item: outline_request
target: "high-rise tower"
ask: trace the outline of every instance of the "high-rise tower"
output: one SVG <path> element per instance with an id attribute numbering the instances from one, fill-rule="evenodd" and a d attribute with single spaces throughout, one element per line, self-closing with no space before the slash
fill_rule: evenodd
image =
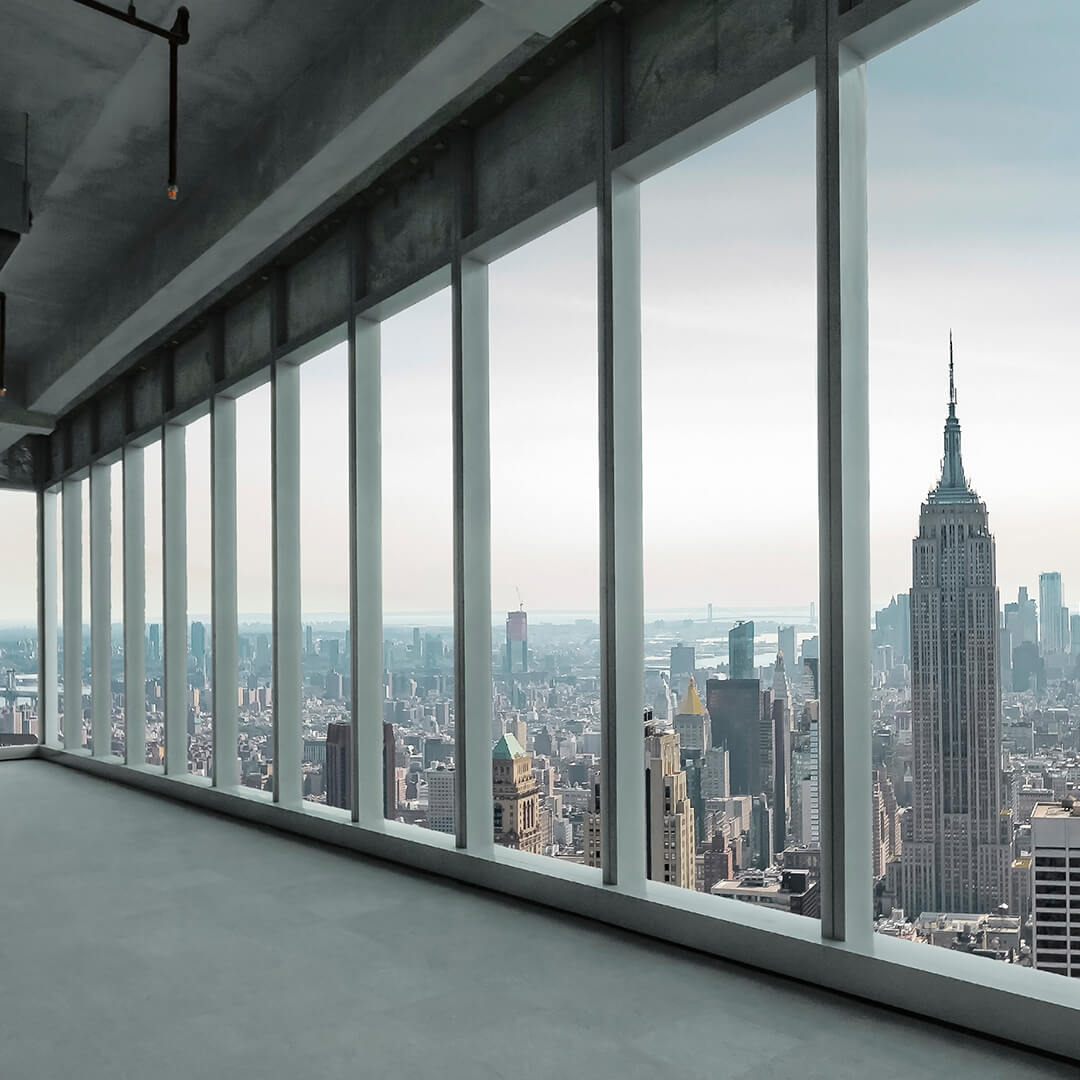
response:
<path id="1" fill-rule="evenodd" d="M 506 622 L 506 642 L 504 658 L 504 668 L 507 673 L 528 671 L 527 614 L 522 606 L 519 610 L 508 612 Z"/>
<path id="2" fill-rule="evenodd" d="M 1007 901 L 1012 817 L 1003 810 L 1001 770 L 1001 723 L 998 609 L 994 539 L 989 528 L 987 508 L 967 482 L 963 469 L 950 337 L 950 385 L 941 478 L 921 507 L 918 536 L 913 542 L 913 582 L 911 593 L 913 783 L 912 812 L 907 819 L 902 856 L 902 904 L 909 912 L 932 911 L 986 912 Z"/>
<path id="3" fill-rule="evenodd" d="M 754 647 L 755 633 L 753 621 L 740 621 L 729 632 L 728 638 L 729 652 L 729 667 L 728 678 L 734 680 L 748 680 L 754 677 Z"/>

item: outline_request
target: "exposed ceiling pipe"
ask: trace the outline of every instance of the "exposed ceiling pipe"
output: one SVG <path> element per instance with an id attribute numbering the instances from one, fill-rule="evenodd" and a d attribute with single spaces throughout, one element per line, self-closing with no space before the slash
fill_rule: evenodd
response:
<path id="1" fill-rule="evenodd" d="M 98 0 L 74 0 L 79 4 L 117 19 L 137 28 L 165 39 L 170 47 L 169 106 L 169 158 L 167 196 L 174 201 L 178 198 L 177 171 L 177 115 L 178 47 L 189 42 L 189 9 L 185 6 L 179 6 L 173 26 L 167 29 L 137 17 L 135 3 L 130 3 L 125 11 L 116 9 Z"/>

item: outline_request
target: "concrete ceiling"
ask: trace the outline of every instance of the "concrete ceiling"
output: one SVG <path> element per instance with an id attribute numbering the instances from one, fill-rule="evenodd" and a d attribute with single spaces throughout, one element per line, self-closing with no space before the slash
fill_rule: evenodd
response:
<path id="1" fill-rule="evenodd" d="M 0 272 L 0 290 L 7 292 L 7 402 L 0 404 L 0 451 L 42 424 L 40 413 L 59 414 L 117 371 L 141 344 L 243 273 L 264 252 L 407 139 L 412 131 L 464 96 L 489 70 L 540 36 L 554 34 L 596 0 L 278 0 L 190 0 L 191 42 L 179 48 L 179 202 L 166 199 L 168 43 L 68 0 L 0 0 L 0 105 L 9 118 L 25 111 L 31 117 L 29 166 L 33 225 Z M 177 11 L 174 0 L 141 0 L 138 17 L 170 27 Z"/>

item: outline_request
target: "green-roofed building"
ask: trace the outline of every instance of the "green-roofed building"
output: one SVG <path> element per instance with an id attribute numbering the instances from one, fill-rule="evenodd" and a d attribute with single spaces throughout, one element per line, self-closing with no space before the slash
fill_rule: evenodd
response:
<path id="1" fill-rule="evenodd" d="M 523 748 L 515 735 L 507 733 L 502 735 L 495 744 L 492 754 L 493 764 L 494 839 L 497 844 L 538 854 L 542 854 L 542 837 L 540 825 L 538 787 L 532 772 L 532 755 Z"/>
<path id="2" fill-rule="evenodd" d="M 493 749 L 493 760 L 510 760 L 527 754 L 516 737 L 512 734 L 507 733 L 502 735 Z"/>

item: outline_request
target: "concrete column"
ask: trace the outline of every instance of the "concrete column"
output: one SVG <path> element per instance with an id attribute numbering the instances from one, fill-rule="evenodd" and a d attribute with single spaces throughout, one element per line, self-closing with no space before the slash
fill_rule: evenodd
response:
<path id="1" fill-rule="evenodd" d="M 80 480 L 64 480 L 62 488 L 63 595 L 64 695 L 64 748 L 70 750 L 82 750 L 82 704 L 82 493 Z"/>
<path id="2" fill-rule="evenodd" d="M 212 576 L 213 733 L 214 742 L 213 781 L 214 787 L 229 787 L 239 783 L 237 748 L 238 724 L 238 643 L 237 544 L 236 399 L 218 396 L 211 402 Z"/>
<path id="3" fill-rule="evenodd" d="M 272 367 L 272 504 L 273 564 L 273 801 L 289 807 L 299 806 L 302 798 L 301 774 L 302 643 L 300 557 L 300 422 L 299 367 L 276 359 Z"/>
<path id="4" fill-rule="evenodd" d="M 377 322 L 357 318 L 350 346 L 350 551 L 352 571 L 350 614 L 352 650 L 351 665 L 351 706 L 354 752 L 353 819 L 369 826 L 381 822 L 384 815 L 383 728 L 381 454 L 381 329 Z"/>
<path id="5" fill-rule="evenodd" d="M 125 762 L 130 765 L 141 765 L 146 762 L 145 585 L 145 480 L 143 447 L 129 444 L 123 450 L 123 563 L 125 728 Z"/>
<path id="6" fill-rule="evenodd" d="M 91 709 L 94 757 L 107 757 L 111 755 L 111 708 L 112 704 L 111 681 L 111 466 L 96 462 L 90 469 L 90 567 L 91 609 L 90 631 L 91 641 Z"/>
<path id="7" fill-rule="evenodd" d="M 601 863 L 604 883 L 637 892 L 643 889 L 646 875 L 643 716 L 644 637 L 641 361 L 640 207 L 638 184 L 614 169 L 611 156 L 624 139 L 623 95 L 625 47 L 621 27 L 612 24 L 603 29 L 599 42 L 600 130 L 597 178 L 600 550 L 601 710 Z"/>
<path id="8" fill-rule="evenodd" d="M 455 607 L 455 699 L 457 844 L 475 851 L 493 847 L 492 770 L 492 677 L 490 441 L 489 404 L 489 323 L 488 270 L 486 264 L 460 257 L 453 263 L 453 408 L 455 463 L 454 521 Z"/>
<path id="9" fill-rule="evenodd" d="M 187 589 L 187 563 L 186 428 L 177 424 L 166 424 L 163 429 L 162 446 L 163 571 L 164 585 L 163 642 L 165 737 L 165 773 L 172 775 L 185 775 L 188 770 Z"/>
<path id="10" fill-rule="evenodd" d="M 822 860 L 822 932 L 825 937 L 871 947 L 872 919 L 870 690 L 869 479 L 866 146 L 866 88 L 864 64 L 838 44 L 835 4 L 828 4 L 826 56 L 817 67 L 818 305 L 819 363 L 818 392 L 821 691 L 820 792 Z"/>
<path id="11" fill-rule="evenodd" d="M 601 782 L 601 851 L 604 882 L 633 890 L 643 889 L 646 871 L 644 812 L 643 720 L 644 622 L 642 465 L 640 222 L 639 190 L 636 183 L 612 171 L 598 206 L 599 266 L 601 465 L 601 624 L 603 684 Z"/>
<path id="12" fill-rule="evenodd" d="M 58 670 L 57 611 L 57 496 L 55 491 L 38 490 L 37 496 L 38 639 L 38 738 L 43 745 L 58 746 Z"/>

